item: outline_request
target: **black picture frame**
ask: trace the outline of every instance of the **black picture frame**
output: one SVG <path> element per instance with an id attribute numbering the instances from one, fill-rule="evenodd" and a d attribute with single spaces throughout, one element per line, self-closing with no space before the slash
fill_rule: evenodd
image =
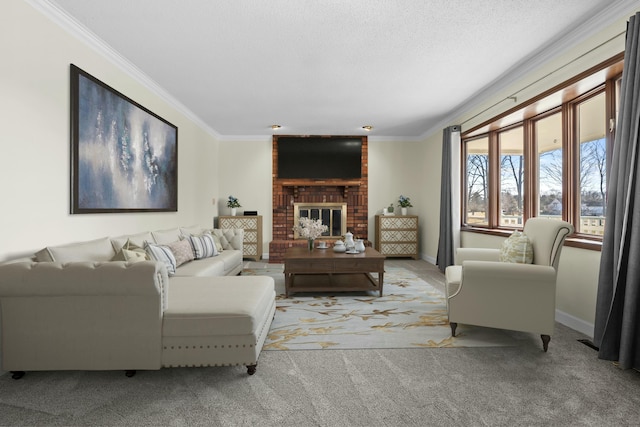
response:
<path id="1" fill-rule="evenodd" d="M 164 119 L 71 63 L 70 69 L 71 105 L 71 214 L 150 212 L 176 212 L 178 191 L 178 128 Z"/>

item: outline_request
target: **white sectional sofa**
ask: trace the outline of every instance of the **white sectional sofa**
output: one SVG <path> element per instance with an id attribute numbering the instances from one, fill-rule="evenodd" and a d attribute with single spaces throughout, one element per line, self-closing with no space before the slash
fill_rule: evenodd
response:
<path id="1" fill-rule="evenodd" d="M 255 373 L 258 358 L 275 312 L 275 292 L 273 279 L 265 276 L 237 276 L 242 270 L 242 230 L 209 230 L 199 227 L 187 227 L 108 238 L 44 248 L 31 259 L 18 260 L 0 265 L 0 312 L 2 348 L 2 369 L 13 372 L 14 379 L 22 377 L 25 371 L 51 370 L 125 370 L 130 376 L 137 370 L 151 370 L 163 367 L 246 365 L 249 374 Z M 141 247 L 147 242 L 165 249 L 203 233 L 213 235 L 219 254 L 185 262 L 174 269 L 163 260 L 118 261 L 128 247 Z"/>

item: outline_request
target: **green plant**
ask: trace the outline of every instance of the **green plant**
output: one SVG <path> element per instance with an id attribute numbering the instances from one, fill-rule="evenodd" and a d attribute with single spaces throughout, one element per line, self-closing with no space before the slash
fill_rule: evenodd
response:
<path id="1" fill-rule="evenodd" d="M 410 201 L 410 198 L 402 195 L 400 195 L 398 201 L 398 206 L 401 207 L 413 207 Z"/>
<path id="2" fill-rule="evenodd" d="M 231 195 L 228 197 L 227 207 L 232 208 L 236 208 L 241 207 L 241 206 L 238 199 L 235 197 Z"/>

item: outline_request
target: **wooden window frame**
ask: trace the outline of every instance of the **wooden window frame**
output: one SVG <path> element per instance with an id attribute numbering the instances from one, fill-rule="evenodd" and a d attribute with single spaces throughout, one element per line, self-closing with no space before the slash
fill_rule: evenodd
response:
<path id="1" fill-rule="evenodd" d="M 624 54 L 620 53 L 606 61 L 533 98 L 529 101 L 511 109 L 463 133 L 461 137 L 462 149 L 461 206 L 462 230 L 472 232 L 504 236 L 512 233 L 513 227 L 500 227 L 500 158 L 499 133 L 521 126 L 523 127 L 525 172 L 524 179 L 523 224 L 529 218 L 536 216 L 539 210 L 538 161 L 535 127 L 537 121 L 557 113 L 561 113 L 562 133 L 563 200 L 562 219 L 576 225 L 580 223 L 580 208 L 577 204 L 579 199 L 579 148 L 576 141 L 577 135 L 576 109 L 579 104 L 601 93 L 605 94 L 605 114 L 608 122 L 615 118 L 616 108 L 616 88 L 622 72 Z M 489 168 L 488 209 L 488 225 L 470 225 L 466 223 L 467 207 L 467 142 L 488 137 Z M 566 245 L 585 249 L 601 250 L 602 237 L 578 232 L 567 239 Z M 611 127 L 607 124 L 606 140 L 607 150 L 607 174 L 609 174 L 613 143 L 615 139 L 615 126 Z M 604 82 L 587 90 L 580 90 L 580 82 L 604 71 Z M 544 111 L 539 111 L 539 103 L 550 96 L 561 93 L 562 102 Z M 514 115 L 522 115 L 521 119 L 505 124 Z"/>

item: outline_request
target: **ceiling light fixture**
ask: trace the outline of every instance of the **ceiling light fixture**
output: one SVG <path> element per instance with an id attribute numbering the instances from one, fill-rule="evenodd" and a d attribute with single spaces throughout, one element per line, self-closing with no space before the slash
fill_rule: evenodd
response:
<path id="1" fill-rule="evenodd" d="M 272 126 L 271 124 L 271 129 L 273 130 L 277 130 L 281 128 L 282 127 L 281 125 L 273 124 Z"/>
<path id="2" fill-rule="evenodd" d="M 362 129 L 366 131 L 371 131 L 373 128 L 373 126 L 369 125 L 364 125 L 366 126 L 362 126 Z"/>

